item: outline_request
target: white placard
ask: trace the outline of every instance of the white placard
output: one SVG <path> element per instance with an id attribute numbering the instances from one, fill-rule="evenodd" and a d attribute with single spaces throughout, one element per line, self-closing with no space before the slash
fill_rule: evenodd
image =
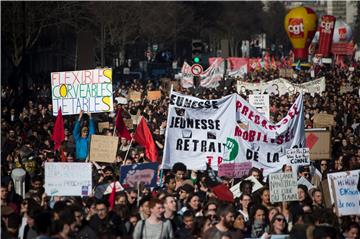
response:
<path id="1" fill-rule="evenodd" d="M 92 165 L 91 163 L 68 163 L 63 162 L 59 163 L 45 163 L 45 191 L 47 195 L 52 196 L 89 196 L 92 192 L 92 173 L 91 169 Z"/>
<path id="2" fill-rule="evenodd" d="M 327 178 L 329 187 L 329 191 L 331 202 L 331 204 L 334 204 L 333 191 L 331 185 L 332 180 L 340 178 L 344 178 L 354 176 L 359 176 L 360 172 L 360 170 L 354 170 L 350 171 L 346 171 L 334 173 L 331 173 L 327 174 Z"/>
<path id="3" fill-rule="evenodd" d="M 267 94 L 256 94 L 254 95 L 249 95 L 249 103 L 255 108 L 268 120 L 270 120 L 270 104 L 269 95 Z"/>
<path id="4" fill-rule="evenodd" d="M 291 149 L 287 149 L 286 152 L 287 157 L 288 161 L 289 164 L 294 165 L 301 166 L 310 165 L 310 152 L 309 148 L 293 148 Z"/>
<path id="5" fill-rule="evenodd" d="M 51 73 L 52 98 L 53 108 L 53 115 L 57 115 L 59 108 L 61 107 L 63 115 L 70 115 L 79 114 L 81 110 L 92 113 L 107 112 L 113 112 L 112 79 L 112 68 L 106 68 L 104 69 L 96 69 L 79 71 L 59 72 L 55 72 Z"/>
<path id="6" fill-rule="evenodd" d="M 333 196 L 335 200 L 336 212 L 338 216 L 356 215 L 360 215 L 360 193 L 358 189 L 357 190 L 357 186 L 359 179 L 359 174 L 352 174 L 344 177 L 334 178 L 331 183 L 333 191 Z"/>
<path id="7" fill-rule="evenodd" d="M 298 199 L 297 184 L 297 180 L 296 175 L 290 172 L 291 173 L 278 173 L 270 174 L 269 177 L 270 200 L 272 203 L 276 202 L 293 201 L 297 201 Z"/>

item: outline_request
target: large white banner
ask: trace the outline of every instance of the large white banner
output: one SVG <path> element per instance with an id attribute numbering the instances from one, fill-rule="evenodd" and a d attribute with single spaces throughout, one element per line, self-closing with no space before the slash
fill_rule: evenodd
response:
<path id="1" fill-rule="evenodd" d="M 228 153 L 226 149 L 226 144 L 235 144 L 234 139 L 232 137 L 236 123 L 236 94 L 229 95 L 223 98 L 215 100 L 203 100 L 195 97 L 183 95 L 175 92 L 171 92 L 170 99 L 169 109 L 166 132 L 165 144 L 162 168 L 170 168 L 177 162 L 183 162 L 189 169 L 200 170 L 205 170 L 207 161 L 215 171 L 218 167 L 218 162 L 221 162 L 224 156 Z"/>
<path id="2" fill-rule="evenodd" d="M 45 186 L 44 184 L 46 194 L 50 196 L 87 196 L 91 195 L 92 191 L 92 163 L 66 163 L 62 162 L 60 163 L 45 163 Z"/>
<path id="3" fill-rule="evenodd" d="M 270 122 L 245 100 L 238 95 L 234 94 L 215 100 L 205 100 L 172 92 L 170 100 L 162 168 L 171 168 L 174 163 L 182 161 L 189 169 L 198 170 L 206 169 L 205 162 L 210 163 L 213 169 L 217 170 L 219 164 L 234 164 L 234 169 L 238 163 L 251 162 L 253 166 L 264 170 L 264 175 L 279 171 L 283 165 L 287 163 L 286 149 L 295 148 L 303 148 L 305 144 L 304 117 L 303 112 L 303 98 L 301 94 L 290 108 L 288 113 L 277 125 Z"/>
<path id="4" fill-rule="evenodd" d="M 79 71 L 59 72 L 55 72 L 51 73 L 52 96 L 53 110 L 53 115 L 57 116 L 58 109 L 61 107 L 63 115 L 70 115 L 79 114 L 81 110 L 92 113 L 103 112 L 113 112 L 112 79 L 112 69 L 108 68 L 104 69 L 96 69 Z"/>
<path id="5" fill-rule="evenodd" d="M 264 175 L 279 171 L 283 165 L 287 163 L 286 149 L 295 148 L 301 148 L 305 147 L 305 138 L 303 106 L 303 96 L 300 94 L 293 105 L 290 108 L 286 116 L 276 124 L 269 121 L 243 98 L 237 95 L 236 107 L 238 124 L 235 128 L 234 135 L 239 145 L 237 146 L 239 152 L 234 162 L 251 161 L 253 166 L 264 170 Z"/>
<path id="6" fill-rule="evenodd" d="M 302 92 L 305 93 L 309 93 L 312 95 L 325 91 L 326 84 L 325 83 L 325 77 L 324 77 L 304 83 L 300 84 L 296 84 L 282 78 L 266 82 L 257 83 L 253 83 L 241 81 L 237 81 L 237 93 L 245 93 L 246 90 L 250 90 L 254 93 L 265 94 L 263 93 L 278 95 L 283 95 L 287 93 L 291 95 Z"/>

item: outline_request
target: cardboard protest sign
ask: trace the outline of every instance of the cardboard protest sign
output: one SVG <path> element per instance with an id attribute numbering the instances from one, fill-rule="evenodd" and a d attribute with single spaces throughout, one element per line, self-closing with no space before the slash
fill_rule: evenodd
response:
<path id="1" fill-rule="evenodd" d="M 247 175 L 252 166 L 252 163 L 250 162 L 244 162 L 240 163 L 219 164 L 218 176 L 225 176 L 235 178 L 240 178 L 244 176 L 245 175 Z"/>
<path id="2" fill-rule="evenodd" d="M 282 77 L 287 78 L 291 78 L 294 72 L 292 68 L 280 68 L 279 71 L 279 76 Z"/>
<path id="3" fill-rule="evenodd" d="M 318 128 L 327 127 L 335 126 L 336 124 L 336 123 L 334 119 L 334 115 L 330 114 L 322 113 L 320 113 L 314 116 L 314 128 Z"/>
<path id="4" fill-rule="evenodd" d="M 306 141 L 306 145 L 310 150 L 310 154 L 311 160 L 323 160 L 321 159 L 329 160 L 331 157 L 331 144 L 330 140 L 331 134 L 329 130 L 319 129 L 312 129 L 310 130 L 306 130 L 305 133 Z"/>
<path id="5" fill-rule="evenodd" d="M 253 193 L 262 188 L 263 186 L 254 176 L 250 176 L 244 179 L 245 180 L 249 180 L 255 184 L 253 184 L 252 193 Z M 239 183 L 231 187 L 230 190 L 233 194 L 234 198 L 236 197 L 240 197 L 241 196 L 240 187 L 241 182 L 239 182 Z"/>
<path id="6" fill-rule="evenodd" d="M 335 201 L 334 196 L 335 193 L 339 193 L 341 188 L 342 188 L 343 195 L 339 195 L 342 196 L 349 196 L 349 194 L 347 194 L 347 191 L 351 190 L 350 194 L 351 193 L 357 193 L 357 195 L 360 195 L 358 192 L 353 192 L 352 180 L 357 177 L 357 179 L 358 179 L 360 172 L 360 170 L 353 170 L 351 171 L 346 171 L 334 173 L 327 174 L 327 178 L 329 187 L 328 187 L 330 195 L 331 203 L 332 205 Z M 349 182 L 341 181 L 341 180 L 337 182 L 343 182 L 341 183 L 334 188 L 337 190 L 339 190 L 339 192 L 334 192 L 334 190 L 332 186 L 332 181 L 337 180 L 340 179 L 349 179 Z M 359 196 L 353 195 L 354 196 L 358 199 L 360 199 L 360 197 Z M 358 206 L 360 205 L 358 200 Z M 356 183 L 358 182 L 357 180 Z"/>
<path id="7" fill-rule="evenodd" d="M 292 165 L 299 165 L 297 166 L 304 165 L 310 165 L 310 153 L 309 148 L 293 148 L 291 149 L 287 149 L 286 152 L 288 163 Z"/>
<path id="8" fill-rule="evenodd" d="M 142 101 L 141 97 L 141 93 L 136 91 L 131 90 L 130 92 L 129 90 L 128 97 L 128 98 L 134 102 L 140 102 Z"/>
<path id="9" fill-rule="evenodd" d="M 108 122 L 99 122 L 98 125 L 98 129 L 101 134 L 103 130 L 104 129 L 109 129 L 110 127 L 110 123 Z"/>
<path id="10" fill-rule="evenodd" d="M 150 101 L 157 100 L 161 98 L 161 91 L 148 91 L 147 94 L 147 99 Z"/>
<path id="11" fill-rule="evenodd" d="M 108 68 L 104 69 L 97 69 L 80 71 L 58 72 L 51 73 L 52 98 L 53 108 L 53 115 L 57 116 L 58 109 L 61 107 L 63 115 L 70 115 L 79 114 L 82 109 L 85 112 L 97 113 L 102 112 L 113 112 L 112 79 L 112 69 Z"/>
<path id="12" fill-rule="evenodd" d="M 144 164 L 123 165 L 120 169 L 120 180 L 121 184 L 125 187 L 134 187 L 139 183 L 144 183 L 145 186 L 150 187 L 156 187 L 158 164 L 156 163 L 142 163 Z"/>
<path id="13" fill-rule="evenodd" d="M 269 175 L 269 179 L 270 185 L 269 183 L 270 195 L 270 200 L 273 204 L 275 202 L 292 201 L 297 201 L 298 199 L 297 186 L 297 179 L 295 174 L 291 173 L 275 173 Z"/>
<path id="14" fill-rule="evenodd" d="M 359 173 L 356 174 L 352 173 L 343 177 L 334 177 L 331 181 L 332 196 L 335 203 L 336 213 L 340 218 L 340 216 L 355 215 L 360 215 L 360 191 L 356 188 L 359 180 Z"/>
<path id="15" fill-rule="evenodd" d="M 57 163 L 52 162 L 47 163 L 46 161 L 45 166 L 45 183 L 44 185 L 46 194 L 49 196 L 89 196 L 92 192 L 92 167 L 91 163 L 63 163 L 65 162 Z"/>
<path id="16" fill-rule="evenodd" d="M 90 161 L 97 162 L 101 162 L 112 163 L 116 160 L 116 156 L 119 138 L 118 137 L 99 135 L 92 135 L 91 137 L 90 150 Z"/>
<path id="17" fill-rule="evenodd" d="M 249 103 L 255 108 L 268 120 L 270 120 L 270 102 L 269 95 L 267 94 L 257 94 L 255 95 L 249 95 Z"/>

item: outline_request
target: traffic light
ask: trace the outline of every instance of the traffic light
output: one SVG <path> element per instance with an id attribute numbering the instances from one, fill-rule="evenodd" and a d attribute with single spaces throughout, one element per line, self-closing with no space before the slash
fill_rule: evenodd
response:
<path id="1" fill-rule="evenodd" d="M 201 40 L 192 40 L 192 59 L 193 63 L 195 63 L 200 64 L 201 62 L 203 48 L 203 44 Z"/>

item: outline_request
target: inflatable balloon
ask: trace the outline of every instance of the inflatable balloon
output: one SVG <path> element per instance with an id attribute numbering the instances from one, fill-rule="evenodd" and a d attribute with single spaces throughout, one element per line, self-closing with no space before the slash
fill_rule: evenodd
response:
<path id="1" fill-rule="evenodd" d="M 344 42 L 349 42 L 352 38 L 352 30 L 351 28 L 345 21 L 341 20 L 336 20 L 334 30 L 333 39 L 333 43 Z"/>
<path id="2" fill-rule="evenodd" d="M 317 18 L 316 14 L 312 9 L 305 7 L 298 7 L 291 10 L 286 16 L 284 22 L 285 29 L 292 44 L 294 51 L 295 59 L 307 60 L 308 52 L 308 48 L 317 29 Z"/>

